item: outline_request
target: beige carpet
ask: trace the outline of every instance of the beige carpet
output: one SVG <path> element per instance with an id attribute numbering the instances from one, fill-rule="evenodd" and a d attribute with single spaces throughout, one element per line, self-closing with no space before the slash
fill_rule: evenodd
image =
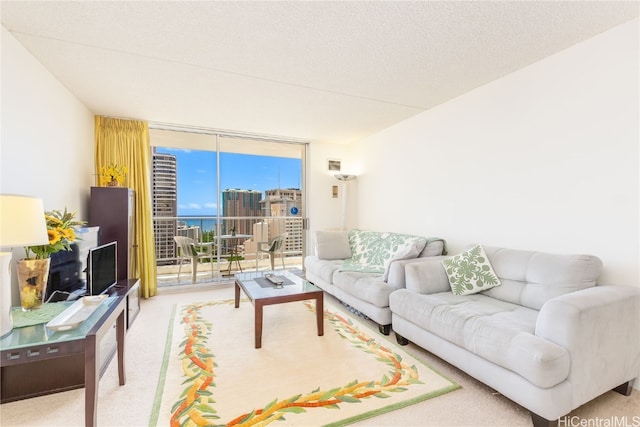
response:
<path id="1" fill-rule="evenodd" d="M 162 364 L 168 326 L 174 304 L 184 304 L 197 300 L 212 300 L 233 298 L 233 288 L 214 289 L 209 286 L 198 285 L 190 288 L 197 292 L 182 292 L 166 293 L 142 302 L 142 311 L 127 334 L 127 385 L 118 386 L 117 364 L 112 362 L 100 382 L 98 413 L 98 425 L 104 427 L 115 426 L 147 426 L 151 417 L 157 383 Z M 462 386 L 459 390 L 354 424 L 362 426 L 531 426 L 529 415 L 526 410 L 438 358 L 410 343 L 406 350 L 423 360 L 430 366 Z M 84 426 L 84 389 L 71 391 L 0 405 L 0 426 Z M 640 391 L 634 390 L 632 396 L 626 397 L 613 392 L 609 392 L 573 412 L 566 426 L 595 425 L 631 425 L 640 418 Z M 265 335 L 264 346 L 268 343 Z"/>
<path id="2" fill-rule="evenodd" d="M 235 309 L 232 299 L 189 303 L 178 307 L 166 353 L 166 369 L 162 371 L 159 386 L 157 425 L 217 425 L 262 426 L 278 421 L 278 425 L 346 425 L 438 396 L 460 388 L 457 384 L 443 377 L 395 344 L 378 335 L 354 316 L 337 310 L 332 304 L 326 304 L 324 312 L 324 336 L 317 336 L 315 303 L 295 302 L 264 307 L 263 347 L 254 349 L 254 308 L 247 300 Z M 155 410 L 152 424 L 156 426 Z"/>

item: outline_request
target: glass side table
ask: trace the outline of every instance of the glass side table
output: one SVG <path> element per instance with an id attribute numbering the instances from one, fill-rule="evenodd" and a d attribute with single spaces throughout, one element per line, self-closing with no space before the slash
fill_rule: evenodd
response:
<path id="1" fill-rule="evenodd" d="M 8 334 L 0 339 L 0 403 L 8 402 L 78 388 L 85 386 L 85 426 L 95 426 L 99 376 L 105 370 L 113 355 L 117 352 L 119 381 L 120 385 L 125 385 L 124 352 L 124 344 L 126 329 L 127 293 L 115 292 L 108 297 L 78 328 L 66 331 L 53 332 L 43 324 L 14 329 Z M 109 344 L 109 336 L 115 330 L 115 344 Z"/>

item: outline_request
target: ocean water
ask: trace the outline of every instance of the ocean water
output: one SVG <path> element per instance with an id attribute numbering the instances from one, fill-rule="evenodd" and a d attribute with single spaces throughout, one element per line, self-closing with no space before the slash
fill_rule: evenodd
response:
<path id="1" fill-rule="evenodd" d="M 184 222 L 188 227 L 194 226 L 201 227 L 201 231 L 215 231 L 216 223 L 216 218 L 205 217 L 196 219 L 190 218 L 187 219 L 179 217 L 178 221 Z"/>

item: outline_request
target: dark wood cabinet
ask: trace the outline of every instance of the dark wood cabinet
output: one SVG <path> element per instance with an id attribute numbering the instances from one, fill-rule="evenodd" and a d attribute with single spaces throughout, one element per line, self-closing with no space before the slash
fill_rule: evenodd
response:
<path id="1" fill-rule="evenodd" d="M 90 195 L 89 226 L 99 226 L 99 243 L 104 244 L 117 240 L 117 268 L 118 272 L 117 279 L 122 280 L 136 276 L 135 240 L 135 223 L 134 219 L 135 199 L 135 193 L 132 189 L 116 187 L 92 187 Z"/>

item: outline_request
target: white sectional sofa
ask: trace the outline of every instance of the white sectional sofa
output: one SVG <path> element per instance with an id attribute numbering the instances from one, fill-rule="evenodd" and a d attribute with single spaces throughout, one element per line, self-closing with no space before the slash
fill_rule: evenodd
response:
<path id="1" fill-rule="evenodd" d="M 628 395 L 635 377 L 640 369 L 640 289 L 630 286 L 595 286 L 603 264 L 597 257 L 586 255 L 563 255 L 499 248 L 476 246 L 471 250 L 452 257 L 425 258 L 406 266 L 406 288 L 395 290 L 389 297 L 392 325 L 400 344 L 411 341 L 459 368 L 529 410 L 535 425 L 557 425 L 559 419 L 574 409 L 612 389 Z"/>
<path id="2" fill-rule="evenodd" d="M 389 335 L 391 324 L 391 312 L 389 308 L 389 296 L 392 292 L 405 287 L 405 265 L 421 258 L 438 255 L 446 254 L 446 242 L 439 238 L 428 238 L 394 233 L 359 230 L 348 231 L 315 231 L 315 240 L 316 254 L 306 257 L 304 261 L 306 279 L 374 321 L 378 324 L 382 333 Z"/>

